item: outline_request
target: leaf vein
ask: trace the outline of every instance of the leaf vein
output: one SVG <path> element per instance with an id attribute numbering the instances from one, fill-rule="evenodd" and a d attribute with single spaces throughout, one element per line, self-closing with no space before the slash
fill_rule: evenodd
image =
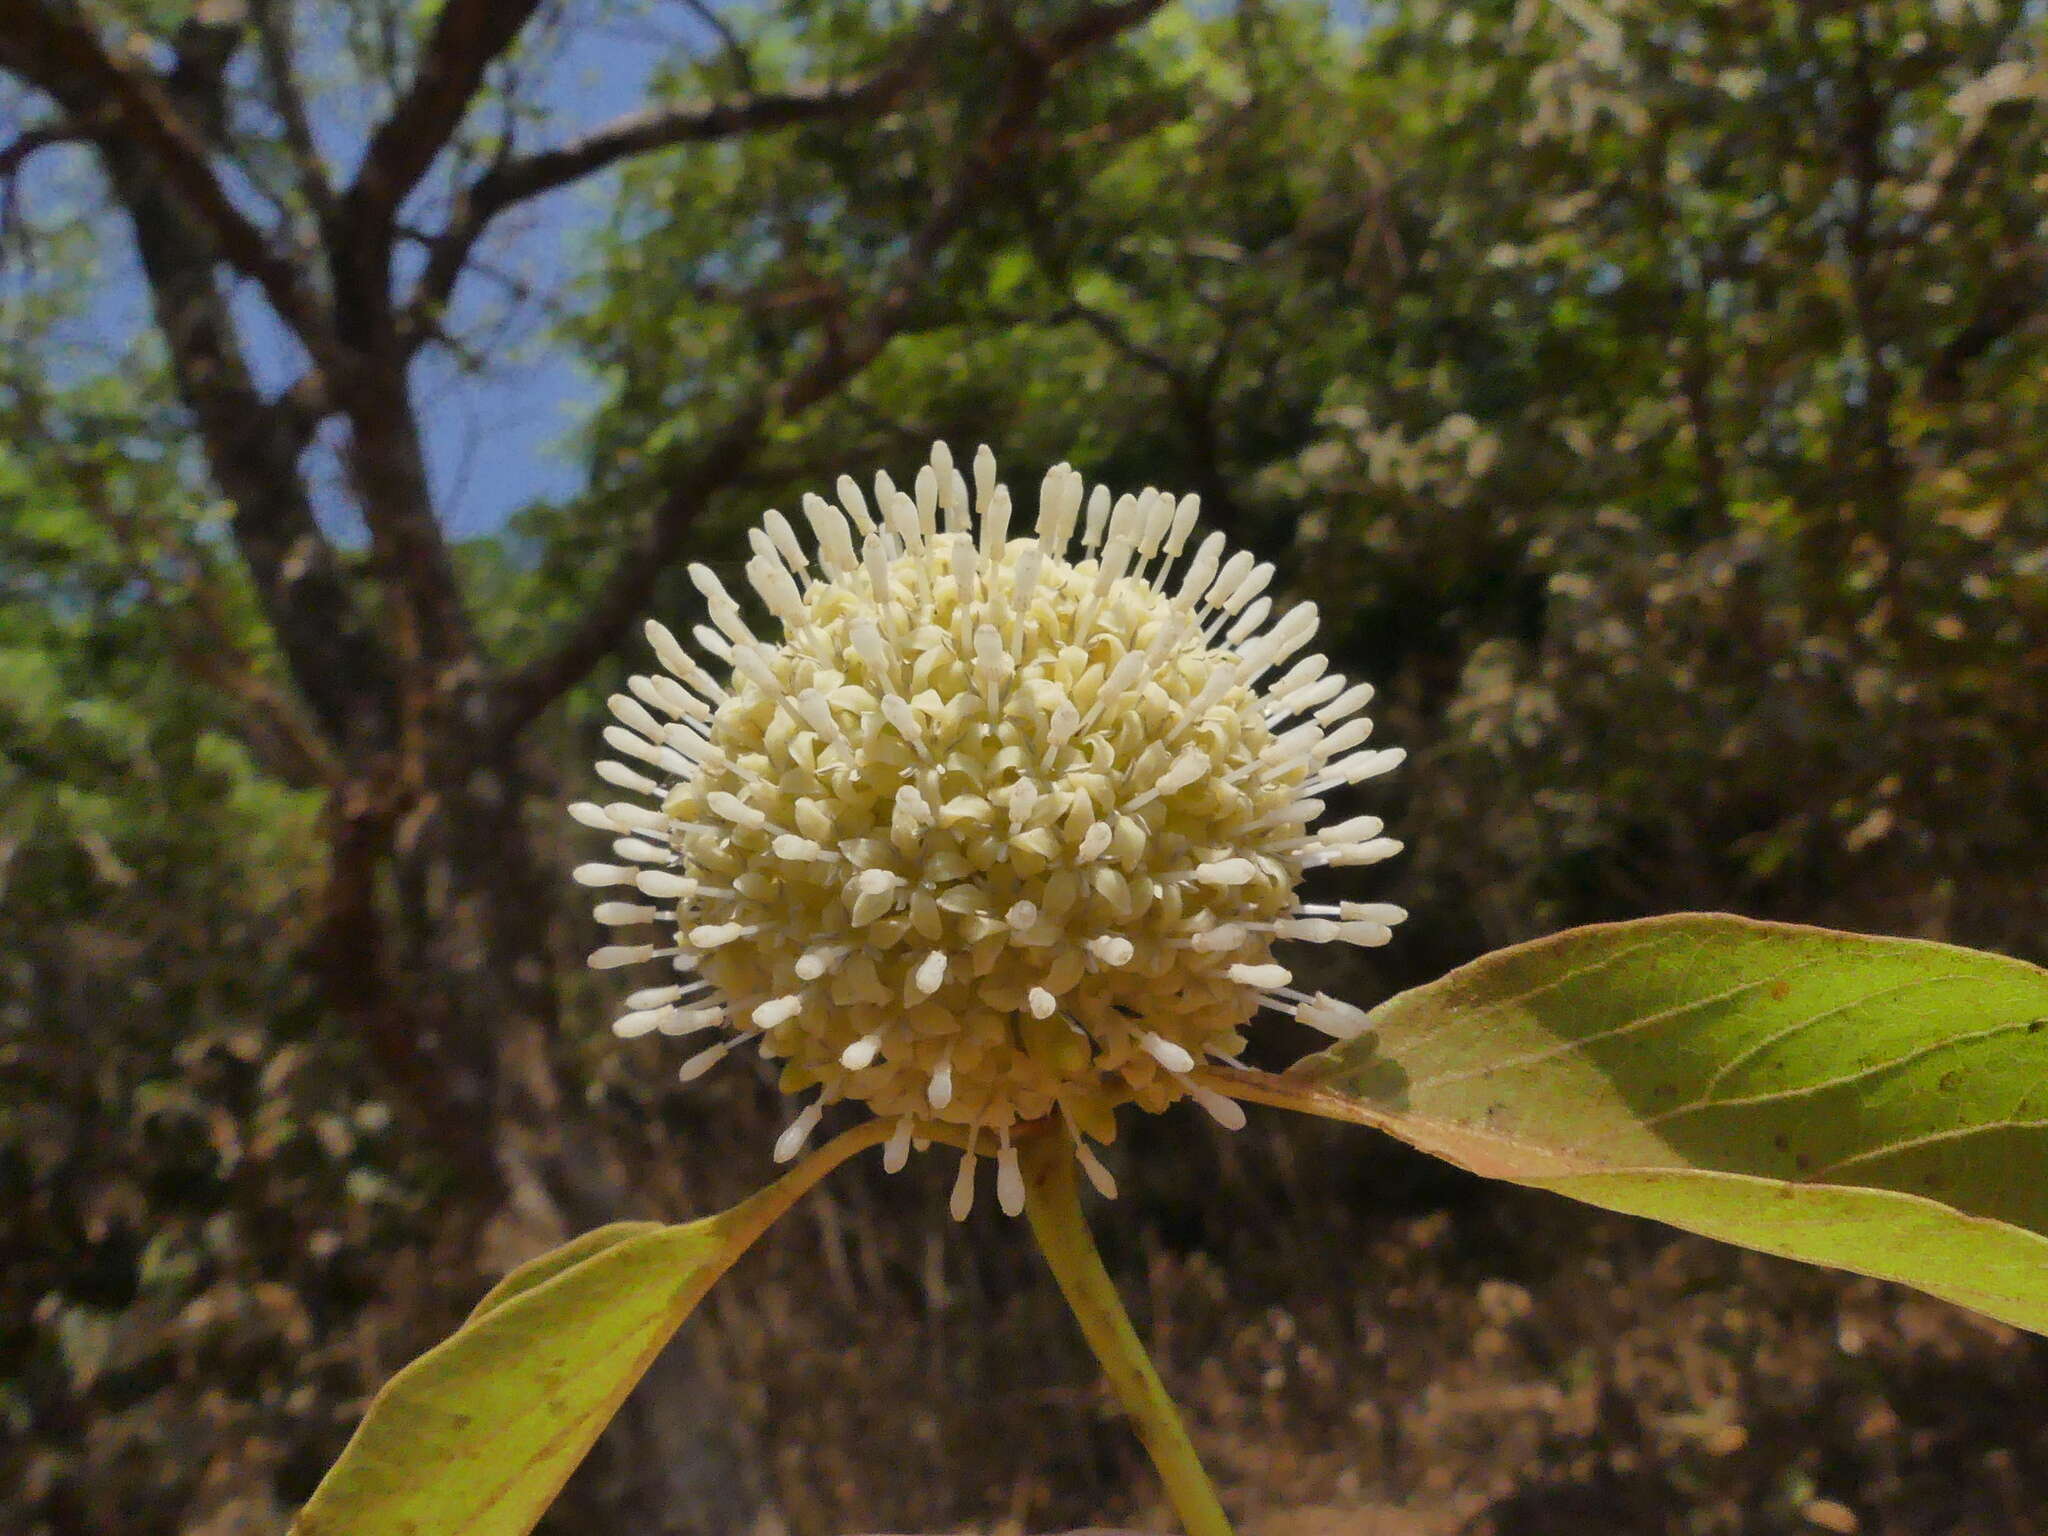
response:
<path id="1" fill-rule="evenodd" d="M 1963 1140 L 1973 1136 L 2004 1130 L 2048 1130 L 2048 1118 L 2035 1119 L 2004 1119 L 1948 1128 L 1852 1154 L 1802 1176 L 1802 1182 L 1826 1182 L 1829 1176 L 1856 1165 L 1928 1146 Z"/>
<path id="2" fill-rule="evenodd" d="M 1950 1048 L 2027 1030 L 2032 1019 L 2018 1019 L 1980 1030 L 1944 1038 L 1894 1057 L 1833 1078 L 1764 1093 L 1724 1099 L 1700 1098 L 1603 1133 L 1583 1144 L 1588 1149 L 1612 1142 L 1632 1132 L 1651 1129 L 1680 1117 L 1714 1109 L 1741 1108 L 1790 1100 L 1836 1088 L 1900 1068 Z M 1858 1006 L 1854 1001 L 1827 1012 L 1837 1012 Z"/>
<path id="3" fill-rule="evenodd" d="M 1715 1091 L 1729 1075 L 1751 1060 L 1823 1020 L 1920 987 L 1967 979 L 1958 972 L 1935 977 L 1916 977 L 1879 989 L 1868 994 L 1796 1020 L 1749 1045 L 1721 1064 L 1703 1086 L 1697 1098 L 1690 1104 L 1668 1113 L 1676 1114 L 1714 1102 Z"/>
<path id="4" fill-rule="evenodd" d="M 1682 1003 L 1625 1022 L 1592 1035 L 1565 1040 L 1544 1049 L 1478 1066 L 1463 1072 L 1437 1075 L 1415 1080 L 1413 1089 L 1435 1089 L 1508 1071 L 1517 1070 L 1597 1045 L 1700 1009 L 1722 1003 L 1772 983 L 1791 973 L 1822 963 L 1816 960 L 1803 963 L 1782 974 L 1753 978 L 1721 992 Z"/>
<path id="5" fill-rule="evenodd" d="M 1469 1009 L 1447 1008 L 1443 1019 L 1437 1026 L 1415 1037 L 1411 1043 L 1411 1049 L 1419 1049 L 1459 1026 L 1500 1010 L 1516 1006 L 1645 951 L 1668 945 L 1665 937 L 1660 935 L 1611 953 L 1598 960 L 1574 968 L 1524 992 L 1503 998 L 1497 998 Z"/>

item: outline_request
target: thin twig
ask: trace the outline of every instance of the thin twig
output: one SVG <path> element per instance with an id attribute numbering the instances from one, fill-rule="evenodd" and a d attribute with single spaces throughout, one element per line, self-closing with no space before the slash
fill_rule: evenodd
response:
<path id="1" fill-rule="evenodd" d="M 285 144 L 293 162 L 300 191 L 319 219 L 328 219 L 334 208 L 334 191 L 311 128 L 308 112 L 294 69 L 292 0 L 252 0 L 251 14 L 271 103 L 283 127 Z"/>
<path id="2" fill-rule="evenodd" d="M 800 85 L 776 92 L 755 92 L 711 102 L 686 103 L 625 114 L 564 145 L 502 159 L 461 192 L 447 228 L 430 243 L 427 265 L 406 307 L 409 334 L 418 339 L 423 318 L 444 307 L 468 264 L 472 250 L 495 218 L 514 206 L 562 188 L 637 155 L 690 143 L 709 142 L 803 123 L 870 115 L 887 109 L 920 78 L 948 13 L 937 8 L 891 64 L 857 80 Z"/>

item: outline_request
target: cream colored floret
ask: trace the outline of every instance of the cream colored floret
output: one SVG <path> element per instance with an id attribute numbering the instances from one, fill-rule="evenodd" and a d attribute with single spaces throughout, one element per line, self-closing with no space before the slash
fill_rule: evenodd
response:
<path id="1" fill-rule="evenodd" d="M 784 996 L 801 1004 L 769 1029 L 764 1051 L 783 1060 L 785 1090 L 819 1085 L 887 1116 L 931 1117 L 992 1130 L 1051 1114 L 1058 1100 L 1099 1140 L 1113 1134 L 1108 1110 L 1129 1099 L 1155 1111 L 1185 1091 L 1141 1041 L 1150 1033 L 1199 1061 L 1210 1051 L 1234 1053 L 1258 999 L 1229 969 L 1270 958 L 1259 938 L 1207 953 L 1187 941 L 1220 925 L 1273 920 L 1288 911 L 1298 870 L 1286 857 L 1254 853 L 1248 879 L 1223 885 L 1195 873 L 1284 834 L 1303 769 L 1271 779 L 1252 772 L 1272 739 L 1250 689 L 1234 683 L 1190 717 L 1220 668 L 1235 672 L 1242 658 L 1206 645 L 1190 613 L 1138 576 L 1116 577 L 1098 601 L 1098 563 L 1044 561 L 1025 608 L 998 607 L 1039 545 L 1012 539 L 997 561 L 977 562 L 963 602 L 953 559 L 967 534 L 936 534 L 932 550 L 885 561 L 879 602 L 871 566 L 812 586 L 787 641 L 766 654 L 771 679 L 740 679 L 709 733 L 718 756 L 667 801 L 685 870 L 732 895 L 698 897 L 680 913 L 685 934 L 712 925 L 746 933 L 703 952 L 699 968 L 745 1021 Z M 1160 655 L 1114 700 L 1100 697 L 1120 663 L 1157 645 Z M 976 664 L 975 630 L 991 621 L 1007 644 L 994 666 Z M 799 972 L 805 955 L 845 951 L 816 981 Z M 854 630 L 879 621 L 891 644 L 856 646 Z M 866 1039 L 880 1041 L 867 1065 L 849 1069 L 841 1060 Z M 934 1106 L 931 1082 L 949 1064 L 951 1097 Z M 891 722 L 882 700 L 905 700 L 915 720 Z"/>
<path id="2" fill-rule="evenodd" d="M 1305 870 L 1377 863 L 1401 848 L 1369 814 L 1318 827 L 1327 795 L 1389 771 L 1404 754 L 1368 748 L 1370 685 L 1350 683 L 1305 649 L 1317 626 L 1312 604 L 1281 609 L 1265 593 L 1274 571 L 1210 533 L 1194 549 L 1195 497 L 1091 495 L 1065 464 L 1046 473 L 1033 537 L 1009 537 L 1011 502 L 986 448 L 975 457 L 973 495 L 941 443 L 907 495 L 878 475 L 874 514 L 854 481 L 839 480 L 839 506 L 806 497 L 811 546 L 775 511 L 752 534 L 747 580 L 783 633 L 763 642 L 715 574 L 690 567 L 711 623 L 694 634 L 725 675 L 717 677 L 656 622 L 647 627 L 663 671 L 629 679 L 604 739 L 627 759 L 599 762 L 598 775 L 643 801 L 570 806 L 577 821 L 614 834 L 618 864 L 583 864 L 574 878 L 641 898 L 600 902 L 593 915 L 607 927 L 672 926 L 674 942 L 609 944 L 590 957 L 602 969 L 661 960 L 686 979 L 633 992 L 613 1028 L 620 1036 L 715 1034 L 680 1067 L 687 1082 L 747 1042 L 780 1063 L 783 1089 L 813 1094 L 776 1141 L 778 1159 L 796 1156 L 831 1102 L 853 1100 L 896 1122 L 884 1155 L 890 1168 L 943 1125 L 966 1130 L 951 1210 L 967 1214 L 982 1135 L 992 1136 L 1002 1208 L 1019 1211 L 1024 1192 L 1012 1128 L 1058 1115 L 1084 1171 L 1106 1195 L 1115 1185 L 1087 1142 L 1112 1140 L 1119 1104 L 1157 1110 L 1188 1096 L 1227 1126 L 1243 1123 L 1240 1107 L 1193 1075 L 1207 1061 L 1234 1057 L 1253 1012 L 1264 1007 L 1343 1039 L 1369 1026 L 1362 1011 L 1323 994 L 1302 994 L 1269 950 L 1275 941 L 1382 945 L 1406 914 L 1384 903 L 1298 903 Z"/>

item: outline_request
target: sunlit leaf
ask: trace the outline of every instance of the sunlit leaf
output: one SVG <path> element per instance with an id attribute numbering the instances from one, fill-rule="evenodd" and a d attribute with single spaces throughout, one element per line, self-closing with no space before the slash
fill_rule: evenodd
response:
<path id="1" fill-rule="evenodd" d="M 629 1239 L 661 1231 L 661 1224 L 654 1222 L 618 1222 L 591 1230 L 510 1271 L 477 1303 L 468 1320 L 470 1324 L 506 1302 L 535 1288 L 572 1267 Z"/>
<path id="2" fill-rule="evenodd" d="M 1682 915 L 1574 930 L 1496 953 L 1380 1006 L 1370 1033 L 1301 1063 L 1283 1079 L 1260 1078 L 1249 1096 L 1369 1124 L 1480 1173 L 1671 1223 L 1756 1249 L 1906 1283 L 2035 1331 L 2048 1331 L 2048 972 L 2016 960 L 1949 946 L 1712 916 Z"/>

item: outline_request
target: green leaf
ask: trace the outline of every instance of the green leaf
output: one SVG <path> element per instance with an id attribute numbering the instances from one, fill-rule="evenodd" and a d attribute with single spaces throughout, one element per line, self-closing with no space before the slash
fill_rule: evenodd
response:
<path id="1" fill-rule="evenodd" d="M 532 1526 L 687 1312 L 693 1280 L 721 1253 L 721 1236 L 713 1220 L 628 1234 L 515 1294 L 486 1302 L 455 1335 L 401 1371 L 377 1397 L 356 1436 L 291 1529 L 300 1536 L 520 1536 Z"/>
<path id="2" fill-rule="evenodd" d="M 839 1162 L 882 1139 L 890 1122 L 872 1121 L 841 1135 L 769 1187 L 727 1212 L 682 1226 L 627 1221 L 596 1229 L 514 1271 L 486 1295 L 457 1333 L 400 1371 L 375 1398 L 356 1434 L 290 1529 L 294 1536 L 521 1536 L 530 1530 L 656 1355 L 720 1274 L 807 1189 Z"/>
<path id="3" fill-rule="evenodd" d="M 987 265 L 985 276 L 987 298 L 994 303 L 1001 303 L 1012 298 L 1031 280 L 1035 267 L 1034 259 L 1025 251 L 1010 250 L 997 254 Z"/>
<path id="4" fill-rule="evenodd" d="M 1371 1031 L 1241 1095 L 1373 1125 L 1471 1169 L 1769 1252 L 1910 1284 L 2035 1332 L 2048 1331 L 2048 972 L 2014 959 L 1955 947 L 1716 916 L 1681 915 L 1578 929 L 1490 955 L 1374 1010 Z"/>
<path id="5" fill-rule="evenodd" d="M 591 1230 L 509 1272 L 476 1305 L 467 1321 L 471 1325 L 491 1310 L 532 1289 L 579 1263 L 628 1239 L 661 1231 L 661 1224 L 653 1222 L 619 1222 Z"/>

